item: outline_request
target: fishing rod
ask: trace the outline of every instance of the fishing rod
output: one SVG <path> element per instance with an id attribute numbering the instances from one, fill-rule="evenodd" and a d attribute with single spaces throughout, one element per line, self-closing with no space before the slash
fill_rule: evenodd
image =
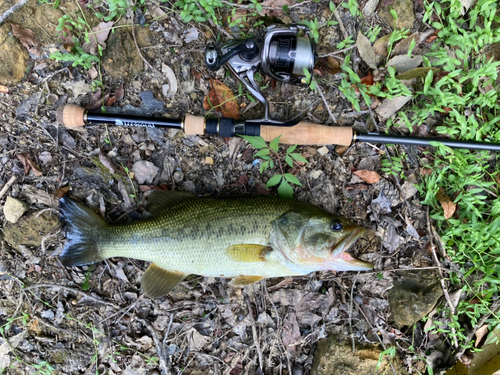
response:
<path id="1" fill-rule="evenodd" d="M 269 113 L 269 102 L 255 80 L 255 76 L 259 73 L 266 75 L 278 81 L 298 86 L 307 86 L 318 57 L 316 53 L 314 39 L 306 26 L 294 24 L 290 25 L 273 25 L 267 28 L 263 35 L 250 38 L 229 40 L 219 48 L 213 43 L 208 43 L 205 52 L 205 62 L 209 70 L 216 71 L 225 64 L 247 89 L 263 106 L 263 115 L 260 119 L 244 120 L 235 120 L 227 118 L 207 118 L 188 115 L 181 119 L 158 118 L 121 114 L 113 114 L 90 112 L 80 107 L 70 104 L 60 107 L 57 111 L 57 120 L 67 128 L 76 128 L 92 124 L 108 124 L 122 126 L 155 127 L 181 129 L 186 135 L 213 135 L 223 137 L 231 137 L 241 135 L 260 136 L 268 142 L 281 135 L 279 143 L 303 145 L 326 145 L 331 144 L 349 146 L 356 142 L 364 142 L 409 145 L 428 147 L 433 142 L 439 142 L 449 147 L 480 150 L 500 151 L 500 144 L 432 138 L 424 138 L 376 134 L 372 133 L 364 134 L 357 133 L 350 127 L 327 126 L 301 121 L 282 122 L 271 119 Z"/>
<path id="2" fill-rule="evenodd" d="M 268 142 L 281 135 L 280 143 L 286 144 L 309 145 L 334 145 L 349 146 L 354 143 L 359 142 L 406 145 L 427 147 L 431 146 L 431 142 L 438 142 L 452 148 L 456 148 L 493 151 L 500 152 L 500 144 L 482 142 L 453 140 L 440 138 L 424 138 L 370 133 L 366 134 L 356 132 L 350 127 L 326 126 L 302 121 L 277 124 L 277 123 L 260 120 L 237 120 L 226 118 L 207 118 L 190 115 L 180 119 L 159 118 L 122 114 L 113 114 L 93 112 L 72 104 L 59 107 L 56 115 L 58 122 L 70 129 L 80 128 L 88 125 L 105 124 L 130 127 L 165 128 L 181 129 L 186 135 L 211 135 L 223 137 L 231 137 L 241 135 L 260 136 Z"/>

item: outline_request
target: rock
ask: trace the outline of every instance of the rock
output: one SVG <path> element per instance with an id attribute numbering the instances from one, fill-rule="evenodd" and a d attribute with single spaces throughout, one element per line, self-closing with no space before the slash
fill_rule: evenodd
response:
<path id="1" fill-rule="evenodd" d="M 113 78 L 128 81 L 143 69 L 143 62 L 139 55 L 132 36 L 128 29 L 120 28 L 111 33 L 106 43 L 108 48 L 103 52 L 102 65 L 108 75 Z"/>
<path id="2" fill-rule="evenodd" d="M 185 181 L 182 186 L 184 191 L 188 192 L 192 192 L 194 193 L 196 189 L 194 182 L 190 180 L 186 181 Z"/>
<path id="3" fill-rule="evenodd" d="M 40 246 L 43 238 L 54 230 L 59 224 L 58 217 L 47 211 L 40 214 L 40 211 L 34 211 L 23 217 L 15 224 L 7 222 L 3 230 L 6 242 L 8 242 L 12 247 L 17 249 L 19 245 Z"/>
<path id="4" fill-rule="evenodd" d="M 5 204 L 3 209 L 4 215 L 7 220 L 12 223 L 16 223 L 22 215 L 26 212 L 27 208 L 27 204 L 24 202 L 14 198 L 8 196 Z"/>
<path id="5" fill-rule="evenodd" d="M 392 317 L 399 328 L 406 326 L 410 326 L 424 317 L 432 310 L 443 293 L 438 279 L 436 275 L 433 271 L 420 271 L 417 273 L 406 271 L 397 275 L 397 277 L 393 279 L 394 287 L 388 291 L 388 299 Z"/>
<path id="6" fill-rule="evenodd" d="M 27 50 L 22 46 L 18 39 L 12 35 L 11 27 L 9 23 L 6 23 L 0 27 L 0 42 L 2 43 L 0 49 L 0 84 L 8 86 L 16 83 L 20 81 L 24 78 L 27 67 L 29 55 Z"/>
<path id="7" fill-rule="evenodd" d="M 138 161 L 133 165 L 132 169 L 135 178 L 139 184 L 151 184 L 154 178 L 157 174 L 159 170 L 153 163 L 146 161 Z"/>
<path id="8" fill-rule="evenodd" d="M 353 374 L 360 375 L 371 375 L 388 373 L 392 373 L 387 355 L 379 368 L 377 371 L 377 364 L 381 350 L 378 346 L 362 346 L 356 343 L 356 351 L 352 352 L 352 347 L 350 342 L 343 343 L 334 336 L 330 336 L 319 341 L 314 354 L 313 363 L 310 375 L 349 375 Z M 403 368 L 398 358 L 394 357 L 392 362 L 398 375 L 404 375 L 408 374 Z"/>
<path id="9" fill-rule="evenodd" d="M 51 4 L 45 3 L 47 4 L 37 4 L 37 5 L 34 17 L 38 24 L 43 26 L 44 30 L 53 37 L 60 33 L 56 29 L 59 23 L 59 19 L 63 16 L 63 12 L 58 9 L 54 9 L 54 6 Z"/>
<path id="10" fill-rule="evenodd" d="M 414 5 L 414 0 L 396 0 L 389 6 L 385 5 L 384 2 L 380 2 L 378 8 L 377 13 L 380 18 L 384 20 L 387 24 L 393 26 L 395 23 L 396 29 L 401 29 L 405 28 L 409 29 L 413 28 L 416 19 L 413 11 Z M 391 8 L 396 11 L 398 18 L 395 22 L 394 19 L 390 12 Z"/>
<path id="11" fill-rule="evenodd" d="M 325 146 L 322 147 L 317 150 L 317 151 L 320 155 L 325 156 L 329 151 L 327 147 Z"/>

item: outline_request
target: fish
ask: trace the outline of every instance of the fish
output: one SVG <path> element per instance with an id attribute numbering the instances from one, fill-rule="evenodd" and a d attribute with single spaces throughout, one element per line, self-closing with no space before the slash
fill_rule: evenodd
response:
<path id="1" fill-rule="evenodd" d="M 269 196 L 207 197 L 197 197 L 187 193 L 171 191 L 154 191 L 148 198 L 146 209 L 151 213 L 151 217 L 126 224 L 116 225 L 107 223 L 89 208 L 65 196 L 59 200 L 60 218 L 66 237 L 65 245 L 60 256 L 63 265 L 71 267 L 89 264 L 116 257 L 126 257 L 151 262 L 141 279 L 141 287 L 144 294 L 151 298 L 158 298 L 168 293 L 190 274 L 212 277 L 231 278 L 230 285 L 238 287 L 254 283 L 265 278 L 306 275 L 315 271 L 354 271 L 371 270 L 374 265 L 354 258 L 346 252 L 365 230 L 347 219 L 334 215 L 314 206 L 295 200 Z"/>

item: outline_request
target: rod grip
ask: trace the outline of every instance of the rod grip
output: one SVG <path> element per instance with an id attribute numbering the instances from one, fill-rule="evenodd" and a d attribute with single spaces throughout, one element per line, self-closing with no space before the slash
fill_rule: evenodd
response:
<path id="1" fill-rule="evenodd" d="M 309 145 L 321 145 L 332 144 L 346 146 L 352 145 L 353 137 L 353 131 L 351 127 L 341 127 L 320 125 L 307 122 L 301 122 L 291 127 L 269 126 L 261 126 L 260 133 L 261 137 L 268 142 L 281 135 L 280 142 L 286 144 Z"/>
<path id="2" fill-rule="evenodd" d="M 205 134 L 205 118 L 191 115 L 186 115 L 184 119 L 184 133 L 187 135 L 201 135 Z"/>

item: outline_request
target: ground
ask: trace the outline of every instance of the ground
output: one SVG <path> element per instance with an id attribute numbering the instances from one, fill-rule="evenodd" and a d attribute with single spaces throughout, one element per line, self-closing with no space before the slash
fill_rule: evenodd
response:
<path id="1" fill-rule="evenodd" d="M 212 22 L 183 22 L 179 12 L 168 13 L 173 4 L 150 2 L 121 16 L 109 38 L 102 42 L 104 56 L 91 69 L 48 58 L 56 51 L 64 52 L 69 42 L 57 30 L 58 20 L 65 14 L 77 18 L 88 1 L 61 0 L 58 8 L 32 0 L 16 11 L 0 28 L 0 55 L 11 67 L 2 72 L 1 83 L 9 92 L 0 94 L 0 124 L 2 201 L 10 197 L 26 203 L 13 212 L 26 211 L 15 224 L 4 219 L 0 271 L 0 324 L 0 366 L 9 374 L 120 374 L 343 374 L 384 372 L 389 356 L 380 370 L 374 370 L 382 350 L 395 344 L 397 349 L 387 373 L 424 373 L 428 366 L 436 370 L 448 367 L 454 360 L 450 343 L 442 334 L 425 331 L 422 318 L 432 312 L 442 293 L 430 244 L 431 220 L 414 184 L 419 183 L 425 162 L 422 148 L 359 143 L 349 148 L 299 146 L 296 151 L 309 161 L 286 169 L 297 177 L 302 186 L 294 186 L 294 198 L 346 217 L 369 229 L 350 252 L 375 266 L 373 272 L 319 272 L 289 279 L 268 279 L 243 289 L 230 287 L 227 279 L 191 276 L 167 296 L 154 300 L 141 295 L 140 280 L 148 264 L 132 259 L 114 258 L 89 266 L 65 268 L 58 258 L 65 240 L 58 221 L 58 197 L 68 195 L 100 213 L 109 222 L 122 223 L 143 218 L 145 197 L 156 188 L 191 192 L 200 195 L 262 194 L 277 168 L 260 173 L 253 146 L 242 140 L 187 135 L 175 130 L 93 126 L 81 132 L 64 128 L 56 119 L 56 109 L 68 102 L 98 111 L 104 102 L 113 111 L 179 118 L 187 114 L 204 116 L 203 100 L 210 90 L 210 78 L 220 80 L 238 94 L 238 81 L 222 69 L 212 73 L 205 67 L 203 51 L 208 39 L 219 36 L 225 41 L 232 31 L 225 23 L 233 8 L 224 9 L 219 28 Z M 321 92 L 263 79 L 273 118 L 284 121 L 297 117 L 310 122 L 370 129 L 370 111 L 366 106 L 357 111 L 339 90 L 340 74 L 320 67 L 315 74 Z M 362 21 L 341 5 L 333 14 L 327 1 L 298 3 L 283 16 L 282 5 L 295 2 L 267 1 L 266 22 L 275 22 L 274 16 L 286 23 L 317 19 L 321 25 L 336 19 L 338 24 L 319 28 L 318 55 L 333 53 L 340 42 L 370 28 L 380 27 L 382 36 L 392 31 L 393 20 L 384 1 Z M 398 0 L 390 3 L 399 13 L 400 27 L 423 32 L 421 3 Z M 11 23 L 33 31 L 37 43 L 29 53 L 12 34 Z M 381 169 L 383 155 L 398 155 L 401 149 L 407 156 L 396 176 Z M 258 118 L 262 109 L 243 94 L 237 98 L 243 118 Z M 356 50 L 350 50 L 353 69 L 363 77 L 369 69 Z M 244 30 L 261 17 L 253 15 L 247 3 L 234 8 L 239 16 L 247 15 Z M 100 23 L 94 12 L 85 9 L 86 21 L 93 27 Z M 358 176 L 355 171 L 377 171 L 375 181 Z M 0 8 L 0 16 L 16 2 L 7 0 Z M 360 10 L 373 5 L 373 1 L 358 4 Z M 334 56 L 342 63 L 345 55 L 341 52 Z M 91 84 L 100 78 L 103 86 Z"/>

